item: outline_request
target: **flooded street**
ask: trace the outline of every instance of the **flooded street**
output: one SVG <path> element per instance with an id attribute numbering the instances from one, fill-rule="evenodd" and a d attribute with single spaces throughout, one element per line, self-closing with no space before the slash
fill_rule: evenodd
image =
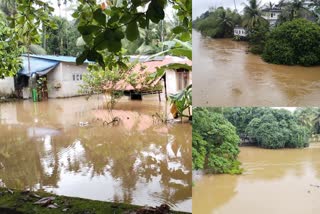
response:
<path id="1" fill-rule="evenodd" d="M 93 97 L 88 101 L 83 97 L 64 99 L 50 99 L 44 102 L 34 103 L 27 101 L 0 104 L 0 183 L 10 188 L 24 189 L 29 188 L 35 190 L 40 189 L 62 195 L 109 201 L 123 202 L 132 204 L 156 206 L 166 202 L 175 210 L 192 211 L 191 193 L 191 172 L 192 165 L 191 156 L 191 127 L 189 123 L 164 124 L 152 116 L 157 113 L 161 115 L 165 110 L 165 103 L 158 102 L 158 95 L 145 96 L 143 101 L 130 101 L 126 98 L 122 99 L 116 106 L 113 115 L 121 118 L 120 124 L 116 126 L 103 125 L 104 121 L 109 122 L 111 117 L 108 111 L 103 108 L 103 97 Z"/>
<path id="2" fill-rule="evenodd" d="M 268 214 L 272 213 L 277 214 L 287 213 L 294 214 L 299 214 L 303 213 L 308 214 L 320 213 L 320 143 L 305 149 L 291 149 L 269 150 L 252 147 L 242 147 L 239 157 L 245 172 L 241 175 L 202 175 L 195 176 L 195 185 L 193 188 L 193 212 L 205 214 L 220 214 L 241 213 L 254 214 L 252 213 Z"/>
<path id="3" fill-rule="evenodd" d="M 247 53 L 247 42 L 237 42 L 230 39 L 212 39 L 202 37 L 199 32 L 193 31 L 193 90 L 193 104 L 197 106 L 295 106 L 320 105 L 320 66 L 312 67 L 289 66 L 269 64 L 263 61 L 260 56 Z"/>

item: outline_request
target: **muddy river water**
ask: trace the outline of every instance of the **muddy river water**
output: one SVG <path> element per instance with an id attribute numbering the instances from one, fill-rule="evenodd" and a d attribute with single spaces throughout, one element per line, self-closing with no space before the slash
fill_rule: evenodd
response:
<path id="1" fill-rule="evenodd" d="M 64 99 L 53 99 L 37 103 L 28 101 L 0 104 L 0 185 L 20 189 L 41 189 L 58 194 L 108 201 L 124 202 L 133 204 L 154 206 L 163 203 L 169 204 L 174 210 L 191 211 L 192 180 L 191 175 L 191 126 L 188 122 L 183 124 L 177 123 L 164 124 L 151 115 L 156 113 L 160 115 L 164 112 L 165 104 L 158 102 L 158 96 L 146 96 L 143 101 L 129 101 L 125 98 L 119 102 L 112 114 L 122 119 L 118 126 L 103 126 L 103 121 L 110 121 L 110 113 L 103 108 L 103 97 L 93 97 L 88 101 L 83 97 Z"/>
<path id="2" fill-rule="evenodd" d="M 257 213 L 262 214 L 281 214 L 285 213 L 296 214 L 311 214 L 320 213 L 320 144 L 314 144 L 310 148 L 302 149 L 269 150 L 251 147 L 242 147 L 239 157 L 245 172 L 241 175 L 199 175 L 199 172 L 194 173 L 195 185 L 193 188 L 193 213 L 210 214 L 219 214 L 242 213 L 253 214 Z"/>
<path id="3" fill-rule="evenodd" d="M 230 39 L 214 39 L 202 37 L 199 32 L 193 31 L 193 104 L 197 106 L 297 106 L 320 105 L 320 66 L 313 67 L 289 66 L 269 64 L 263 61 L 259 55 L 255 55 L 247 52 L 247 42 L 237 42 Z"/>

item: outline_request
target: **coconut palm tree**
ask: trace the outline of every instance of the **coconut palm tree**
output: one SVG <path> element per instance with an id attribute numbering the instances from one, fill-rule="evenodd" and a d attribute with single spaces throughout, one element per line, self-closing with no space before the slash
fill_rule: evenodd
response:
<path id="1" fill-rule="evenodd" d="M 281 4 L 283 8 L 283 10 L 280 17 L 281 22 L 290 21 L 296 18 L 309 18 L 314 16 L 312 12 L 307 8 L 304 5 L 305 0 L 294 0 L 288 1 L 288 0 L 286 1 L 282 1 Z"/>
<path id="2" fill-rule="evenodd" d="M 257 26 L 266 21 L 262 16 L 260 2 L 257 2 L 257 0 L 248 0 L 249 5 L 244 3 L 244 15 L 243 26 L 248 29 L 252 29 Z"/>
<path id="3" fill-rule="evenodd" d="M 221 11 L 218 15 L 217 20 L 217 24 L 218 28 L 223 29 L 222 32 L 224 33 L 223 37 L 224 37 L 232 32 L 233 32 L 234 24 L 235 26 L 234 21 L 231 12 L 232 11 L 226 10 L 221 10 Z"/>

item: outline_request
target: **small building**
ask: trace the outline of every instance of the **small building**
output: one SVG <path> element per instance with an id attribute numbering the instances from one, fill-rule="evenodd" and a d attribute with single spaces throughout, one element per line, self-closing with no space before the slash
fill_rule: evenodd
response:
<path id="1" fill-rule="evenodd" d="M 191 73 L 192 61 L 186 58 L 177 57 L 173 56 L 166 56 L 156 57 L 151 59 L 147 56 L 139 57 L 139 63 L 133 68 L 129 71 L 127 75 L 129 76 L 135 73 L 137 80 L 136 86 L 122 80 L 115 84 L 115 89 L 119 91 L 123 91 L 125 95 L 132 96 L 130 97 L 136 96 L 140 99 L 142 99 L 142 95 L 158 93 L 160 99 L 160 93 L 164 92 L 167 99 L 168 94 L 174 94 L 183 90 L 192 83 L 192 77 Z M 146 87 L 146 80 L 151 74 L 151 76 L 157 72 L 157 68 L 163 66 L 169 66 L 162 75 L 153 80 L 151 84 Z M 176 65 L 175 68 L 170 68 L 170 65 Z M 154 89 L 150 89 L 150 85 L 155 87 Z M 111 87 L 110 85 L 105 88 Z"/>
<path id="2" fill-rule="evenodd" d="M 234 36 L 237 36 L 243 38 L 247 37 L 247 33 L 245 29 L 243 27 L 237 26 L 235 27 L 234 28 Z"/>
<path id="3" fill-rule="evenodd" d="M 36 74 L 40 77 L 46 77 L 46 82 L 45 86 L 47 90 L 47 98 L 57 98 L 77 96 L 82 95 L 79 91 L 81 83 L 83 84 L 82 78 L 83 74 L 87 72 L 87 67 L 88 61 L 85 61 L 83 65 L 76 65 L 76 57 L 64 56 L 35 55 L 34 55 L 30 55 L 30 60 L 27 56 L 23 56 L 23 67 L 18 73 L 15 83 L 15 88 L 23 98 L 30 98 L 29 79 L 32 74 Z M 29 66 L 29 61 L 30 63 L 30 69 Z"/>
<path id="4" fill-rule="evenodd" d="M 275 8 L 268 8 L 262 9 L 262 17 L 268 21 L 271 27 L 274 27 L 276 24 L 279 18 L 281 13 L 281 9 L 277 7 L 273 7 Z"/>

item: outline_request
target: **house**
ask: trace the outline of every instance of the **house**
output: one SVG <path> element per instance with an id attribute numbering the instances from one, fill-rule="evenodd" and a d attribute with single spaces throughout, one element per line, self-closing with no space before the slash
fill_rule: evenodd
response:
<path id="1" fill-rule="evenodd" d="M 272 7 L 274 8 L 268 8 L 262 9 L 262 17 L 268 21 L 271 27 L 274 27 L 276 24 L 278 19 L 279 19 L 281 12 L 281 8 L 277 7 Z"/>
<path id="2" fill-rule="evenodd" d="M 45 86 L 47 90 L 47 98 L 56 98 L 69 97 L 81 95 L 79 91 L 81 83 L 83 83 L 82 78 L 83 74 L 87 72 L 88 61 L 85 61 L 83 65 L 76 66 L 76 57 L 64 56 L 35 55 L 34 55 L 30 55 L 30 59 L 28 60 L 27 56 L 22 56 L 23 60 L 23 67 L 18 73 L 15 83 L 15 87 L 17 91 L 19 91 L 23 98 L 30 98 L 29 79 L 34 73 L 40 77 L 46 77 L 46 82 Z M 30 61 L 30 70 L 29 67 L 29 63 Z"/>
<path id="3" fill-rule="evenodd" d="M 247 32 L 246 31 L 243 27 L 237 26 L 235 27 L 234 28 L 234 36 L 239 36 L 237 37 L 245 38 L 247 36 Z"/>
<path id="4" fill-rule="evenodd" d="M 23 59 L 23 66 L 15 79 L 14 83 L 15 89 L 21 97 L 27 99 L 31 97 L 29 84 L 32 84 L 29 78 L 34 76 L 38 79 L 41 77 L 46 77 L 46 80 L 44 84 L 46 91 L 42 93 L 42 97 L 55 98 L 71 97 L 75 96 L 84 95 L 79 92 L 80 86 L 83 82 L 82 78 L 84 74 L 88 72 L 87 69 L 88 61 L 85 61 L 83 65 L 76 65 L 76 57 L 64 56 L 34 55 L 30 55 L 29 59 L 24 54 Z M 120 81 L 117 90 L 125 92 L 126 95 L 138 94 L 141 97 L 143 94 L 162 93 L 164 88 L 165 95 L 166 94 L 176 93 L 191 84 L 191 68 L 192 62 L 187 59 L 178 57 L 170 56 L 150 58 L 150 56 L 130 56 L 130 62 L 138 61 L 138 63 L 128 74 L 134 72 L 138 73 L 140 77 L 145 77 L 147 73 L 148 75 L 157 71 L 157 67 L 179 63 L 185 64 L 185 66 L 178 67 L 174 69 L 166 69 L 164 75 L 154 81 L 155 85 L 161 85 L 157 91 L 144 90 L 142 86 L 137 85 L 133 86 L 128 83 L 122 85 Z"/>
<path id="5" fill-rule="evenodd" d="M 133 75 L 136 76 L 135 86 L 124 80 L 121 80 L 115 84 L 114 89 L 119 91 L 123 91 L 125 95 L 127 95 L 133 98 L 142 99 L 142 95 L 158 93 L 160 98 L 160 94 L 164 91 L 166 99 L 168 96 L 168 94 L 174 94 L 184 89 L 192 83 L 192 77 L 191 73 L 192 61 L 186 58 L 182 58 L 173 56 L 165 56 L 157 57 L 150 59 L 149 56 L 139 56 L 139 63 L 132 68 L 132 69 L 128 71 L 127 76 Z M 154 79 L 149 83 L 147 79 L 151 74 L 151 76 L 155 75 L 158 67 L 165 66 L 176 65 L 180 64 L 179 66 L 175 66 L 175 68 L 167 68 L 164 73 Z M 113 87 L 111 84 L 107 84 L 105 88 L 106 89 Z"/>

